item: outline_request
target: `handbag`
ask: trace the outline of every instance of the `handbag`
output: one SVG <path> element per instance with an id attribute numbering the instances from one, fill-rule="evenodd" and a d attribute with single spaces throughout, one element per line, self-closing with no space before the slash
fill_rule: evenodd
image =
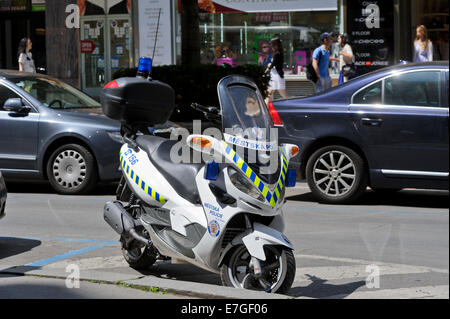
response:
<path id="1" fill-rule="evenodd" d="M 343 76 L 346 77 L 351 78 L 355 76 L 356 74 L 356 67 L 354 63 L 350 63 L 352 64 L 347 64 L 343 66 L 342 71 Z"/>

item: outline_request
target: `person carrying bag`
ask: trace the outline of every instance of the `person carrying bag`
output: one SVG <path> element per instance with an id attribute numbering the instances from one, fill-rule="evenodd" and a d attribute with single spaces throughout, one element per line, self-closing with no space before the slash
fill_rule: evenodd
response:
<path id="1" fill-rule="evenodd" d="M 338 38 L 338 44 L 343 49 L 339 52 L 340 60 L 340 66 L 341 72 L 339 80 L 339 84 L 344 83 L 358 75 L 355 64 L 355 60 L 354 56 L 353 51 L 349 43 L 349 38 L 347 34 L 341 34 Z"/>

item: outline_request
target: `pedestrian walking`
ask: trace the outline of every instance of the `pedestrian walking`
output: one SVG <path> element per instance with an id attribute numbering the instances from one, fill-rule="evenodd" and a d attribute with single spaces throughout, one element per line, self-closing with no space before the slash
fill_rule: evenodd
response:
<path id="1" fill-rule="evenodd" d="M 312 65 L 316 73 L 317 77 L 316 88 L 316 92 L 319 93 L 324 91 L 332 87 L 332 81 L 329 72 L 330 61 L 334 61 L 339 62 L 339 59 L 331 57 L 330 49 L 334 41 L 331 33 L 325 32 L 320 36 L 321 46 L 315 49 L 313 53 L 313 60 Z"/>
<path id="2" fill-rule="evenodd" d="M 423 25 L 419 25 L 416 30 L 416 38 L 414 42 L 414 62 L 433 62 L 433 46 L 432 42 L 428 39 L 428 35 L 427 28 Z"/>
<path id="3" fill-rule="evenodd" d="M 32 54 L 30 51 L 32 48 L 32 43 L 30 39 L 28 38 L 23 38 L 19 43 L 18 53 L 19 71 L 24 72 L 32 73 L 36 73 L 36 70 Z"/>
<path id="4" fill-rule="evenodd" d="M 338 36 L 338 43 L 341 50 L 339 51 L 340 69 L 340 73 L 339 84 L 345 83 L 350 79 L 356 75 L 355 59 L 352 48 L 349 43 L 349 36 L 345 33 Z"/>
<path id="5" fill-rule="evenodd" d="M 275 91 L 278 91 L 282 98 L 288 98 L 286 91 L 286 83 L 285 83 L 283 67 L 284 61 L 284 53 L 282 44 L 280 39 L 277 37 L 271 40 L 272 55 L 272 59 L 267 68 L 266 73 L 270 72 L 269 93 L 268 100 L 272 102 Z"/>
<path id="6" fill-rule="evenodd" d="M 258 65 L 262 66 L 267 68 L 272 58 L 272 55 L 270 51 L 270 44 L 269 42 L 264 40 L 261 46 L 261 51 L 258 55 Z"/>

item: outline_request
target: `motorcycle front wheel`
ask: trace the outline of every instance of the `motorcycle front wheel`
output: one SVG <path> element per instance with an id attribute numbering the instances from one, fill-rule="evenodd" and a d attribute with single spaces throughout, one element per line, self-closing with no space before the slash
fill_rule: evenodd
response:
<path id="1" fill-rule="evenodd" d="M 220 270 L 222 283 L 224 286 L 283 294 L 288 294 L 294 280 L 296 269 L 295 259 L 291 250 L 279 247 L 271 246 L 265 246 L 264 249 L 266 256 L 266 260 L 261 262 L 262 276 L 255 276 L 253 270 L 250 266 L 251 256 L 247 249 L 243 244 L 235 248 L 228 259 L 225 261 Z"/>

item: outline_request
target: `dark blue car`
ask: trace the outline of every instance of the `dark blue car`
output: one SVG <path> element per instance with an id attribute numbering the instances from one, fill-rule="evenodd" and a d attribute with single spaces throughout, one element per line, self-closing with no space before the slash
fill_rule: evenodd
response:
<path id="1" fill-rule="evenodd" d="M 401 65 L 384 69 L 360 77 L 345 84 L 318 95 L 304 98 L 277 101 L 273 104 L 283 122 L 279 132 L 281 142 L 296 144 L 300 146 L 299 169 L 301 177 L 306 178 L 312 192 L 319 201 L 329 203 L 346 203 L 356 200 L 368 186 L 377 191 L 394 191 L 406 188 L 439 189 L 448 189 L 449 165 L 449 101 L 449 61 L 429 63 Z"/>

